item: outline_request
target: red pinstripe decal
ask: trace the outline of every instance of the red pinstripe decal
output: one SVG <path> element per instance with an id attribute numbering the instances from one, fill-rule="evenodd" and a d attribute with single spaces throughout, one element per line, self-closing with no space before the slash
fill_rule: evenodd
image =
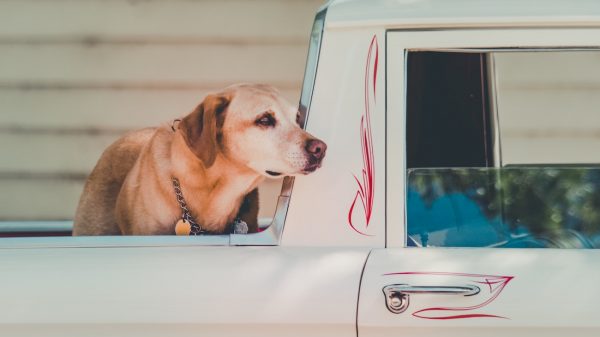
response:
<path id="1" fill-rule="evenodd" d="M 360 179 L 357 175 L 353 175 L 358 187 L 348 212 L 348 224 L 356 233 L 367 236 L 373 235 L 365 233 L 368 227 L 371 219 L 374 201 L 375 187 L 375 165 L 372 136 L 371 119 L 371 104 L 370 95 L 372 94 L 374 105 L 376 102 L 376 84 L 379 58 L 377 37 L 374 35 L 371 41 L 368 51 L 365 70 L 364 91 L 365 104 L 360 126 L 360 135 L 363 163 L 363 168 L 361 172 Z M 356 204 L 360 200 L 364 214 L 364 229 L 358 229 L 354 222 L 353 218 Z"/>

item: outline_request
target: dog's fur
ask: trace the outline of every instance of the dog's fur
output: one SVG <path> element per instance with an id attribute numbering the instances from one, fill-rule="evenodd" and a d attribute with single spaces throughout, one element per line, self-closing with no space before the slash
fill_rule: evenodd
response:
<path id="1" fill-rule="evenodd" d="M 228 230 L 228 226 L 237 216 L 249 225 L 249 232 L 257 232 L 258 198 L 257 186 L 268 176 L 307 174 L 320 167 L 327 145 L 298 127 L 298 110 L 282 98 L 274 88 L 264 85 L 243 84 L 229 87 L 217 94 L 208 95 L 198 107 L 178 123 L 140 130 L 126 135 L 107 148 L 87 180 L 75 215 L 73 235 L 131 235 L 174 234 L 174 225 L 182 215 L 172 184 L 172 176 L 179 180 L 184 198 L 192 215 L 202 228 L 214 233 L 222 233 Z"/>

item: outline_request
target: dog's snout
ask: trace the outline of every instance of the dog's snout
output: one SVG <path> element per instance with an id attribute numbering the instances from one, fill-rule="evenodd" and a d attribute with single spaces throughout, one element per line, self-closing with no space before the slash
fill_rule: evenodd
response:
<path id="1" fill-rule="evenodd" d="M 323 142 L 317 139 L 311 139 L 306 142 L 306 146 L 305 148 L 308 153 L 315 159 L 321 159 L 324 157 L 327 147 L 327 145 Z"/>

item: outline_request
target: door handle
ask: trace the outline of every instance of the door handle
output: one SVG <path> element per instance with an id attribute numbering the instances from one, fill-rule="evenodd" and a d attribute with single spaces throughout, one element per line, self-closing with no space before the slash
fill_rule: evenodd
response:
<path id="1" fill-rule="evenodd" d="M 474 296 L 480 292 L 480 288 L 474 285 L 456 286 L 413 286 L 405 284 L 394 284 L 383 287 L 383 291 L 386 301 L 386 305 L 389 311 L 396 314 L 399 314 L 405 311 L 409 305 L 410 294 L 430 294 L 451 295 Z"/>

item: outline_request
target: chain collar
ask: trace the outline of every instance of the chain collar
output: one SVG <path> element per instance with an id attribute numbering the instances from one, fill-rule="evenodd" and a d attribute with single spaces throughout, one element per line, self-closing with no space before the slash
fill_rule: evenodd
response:
<path id="1" fill-rule="evenodd" d="M 177 128 L 178 130 L 179 124 L 181 121 L 181 119 L 174 119 L 172 123 L 171 124 L 171 128 L 173 132 L 176 132 Z"/>
<path id="2" fill-rule="evenodd" d="M 188 208 L 182 193 L 179 181 L 176 177 L 172 177 L 172 182 L 173 186 L 176 196 L 177 201 L 182 212 L 182 219 L 190 224 L 190 235 L 200 235 L 208 233 L 206 230 L 202 229 L 200 225 L 195 221 Z"/>
<path id="3" fill-rule="evenodd" d="M 180 184 L 178 179 L 174 177 L 171 177 L 173 186 L 176 196 L 177 201 L 182 212 L 181 220 L 190 224 L 190 230 L 189 235 L 203 235 L 210 234 L 210 232 L 204 229 L 195 221 L 188 208 L 182 193 Z M 239 218 L 236 218 L 230 226 L 231 233 L 236 234 L 248 234 L 248 224 Z"/>

